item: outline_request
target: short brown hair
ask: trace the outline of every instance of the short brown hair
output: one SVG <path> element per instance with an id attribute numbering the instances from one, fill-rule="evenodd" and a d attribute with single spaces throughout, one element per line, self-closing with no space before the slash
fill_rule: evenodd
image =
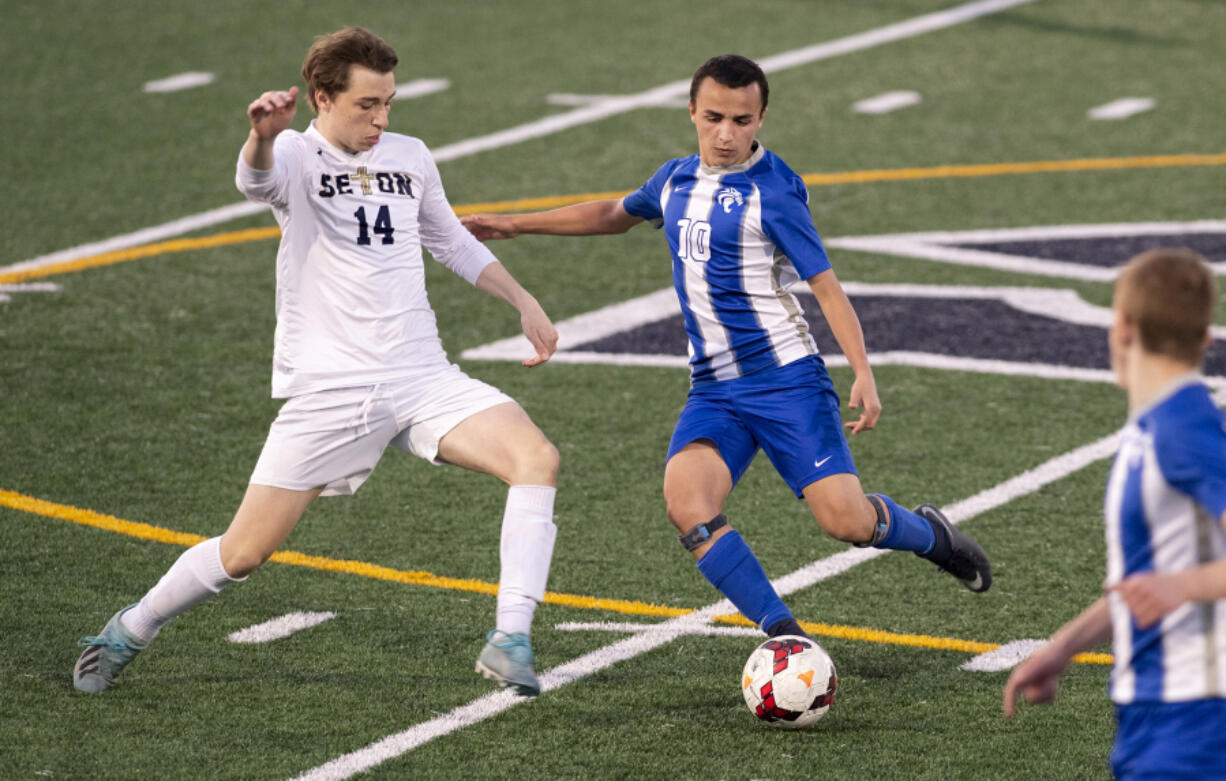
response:
<path id="1" fill-rule="evenodd" d="M 1168 356 L 1187 363 L 1199 365 L 1203 357 L 1207 332 L 1212 320 L 1216 299 L 1214 275 L 1204 257 L 1187 248 L 1152 249 L 1131 258 L 1115 282 L 1115 301 L 1126 322 L 1137 328 L 1143 349 L 1149 353 Z"/>
<path id="2" fill-rule="evenodd" d="M 692 77 L 690 89 L 690 102 L 694 104 L 701 83 L 707 78 L 711 78 L 717 83 L 730 88 L 742 88 L 754 83 L 758 83 L 762 100 L 761 111 L 766 111 L 769 95 L 769 86 L 764 72 L 757 63 L 741 55 L 727 54 L 712 57 L 698 68 Z"/>
<path id="3" fill-rule="evenodd" d="M 350 26 L 329 34 L 317 37 L 307 54 L 302 67 L 302 75 L 306 84 L 308 100 L 313 110 L 318 110 L 315 95 L 317 90 L 322 90 L 330 97 L 345 91 L 348 87 L 350 66 L 355 64 L 364 66 L 378 73 L 389 73 L 398 65 L 398 58 L 394 50 L 378 36 L 364 28 Z"/>

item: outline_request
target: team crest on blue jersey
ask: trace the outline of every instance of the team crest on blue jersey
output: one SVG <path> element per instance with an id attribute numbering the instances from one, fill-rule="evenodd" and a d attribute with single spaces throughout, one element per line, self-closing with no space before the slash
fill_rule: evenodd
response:
<path id="1" fill-rule="evenodd" d="M 722 206 L 725 213 L 730 213 L 734 205 L 739 206 L 743 205 L 743 198 L 740 192 L 734 188 L 730 187 L 726 187 L 717 194 L 718 203 Z"/>

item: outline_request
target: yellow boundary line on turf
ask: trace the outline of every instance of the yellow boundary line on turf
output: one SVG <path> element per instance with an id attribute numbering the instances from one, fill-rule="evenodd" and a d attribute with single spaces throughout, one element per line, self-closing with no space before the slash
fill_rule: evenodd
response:
<path id="1" fill-rule="evenodd" d="M 51 502 L 0 488 L 0 505 L 19 511 L 93 527 L 141 539 L 183 546 L 191 546 L 208 539 L 200 535 L 175 531 L 144 523 L 130 521 L 89 510 Z M 374 579 L 442 589 L 466 591 L 494 595 L 498 589 L 496 584 L 474 579 L 449 578 L 422 571 L 404 571 L 359 561 L 334 559 L 288 551 L 279 551 L 271 556 L 272 561 L 324 571 L 346 573 Z M 801 626 L 812 634 L 853 640 L 982 654 L 1001 648 L 998 644 L 922 635 L 894 633 L 866 628 L 801 621 Z M 574 608 L 602 610 L 631 615 L 670 618 L 694 613 L 693 609 L 669 607 L 642 602 L 550 592 L 546 592 L 545 602 Z M 1073 659 L 1082 663 L 1112 664 L 1110 654 L 1080 654 Z M 739 614 L 714 616 L 714 621 L 733 625 L 756 626 Z"/>
<path id="2" fill-rule="evenodd" d="M 1226 165 L 1226 154 L 1180 154 L 1165 155 L 943 166 L 806 174 L 801 179 L 809 186 L 820 186 L 949 178 L 967 178 L 1040 173 L 1100 171 L 1148 168 Z M 157 255 L 219 247 L 280 237 L 279 227 L 268 227 L 228 232 L 206 237 L 174 240 L 114 251 L 26 270 L 0 273 L 0 284 L 14 284 L 38 278 L 74 272 Z M 457 215 L 550 209 L 591 200 L 624 197 L 628 191 L 611 191 L 471 204 L 455 207 Z"/>

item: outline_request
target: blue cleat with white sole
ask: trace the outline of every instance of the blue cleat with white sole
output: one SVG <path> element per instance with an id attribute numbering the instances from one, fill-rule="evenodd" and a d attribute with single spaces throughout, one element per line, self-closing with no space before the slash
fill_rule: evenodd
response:
<path id="1" fill-rule="evenodd" d="M 75 689 L 85 692 L 101 692 L 113 686 L 117 677 L 139 652 L 146 647 L 123 626 L 119 616 L 136 605 L 131 605 L 116 613 L 107 623 L 99 636 L 84 637 L 77 644 L 86 648 L 74 666 L 73 676 Z"/>
<path id="2" fill-rule="evenodd" d="M 477 660 L 475 670 L 488 679 L 496 681 L 503 687 L 512 689 L 521 696 L 533 698 L 540 694 L 540 686 L 534 671 L 534 656 L 528 635 L 520 632 L 508 633 L 495 629 L 487 634 L 485 645 Z"/>

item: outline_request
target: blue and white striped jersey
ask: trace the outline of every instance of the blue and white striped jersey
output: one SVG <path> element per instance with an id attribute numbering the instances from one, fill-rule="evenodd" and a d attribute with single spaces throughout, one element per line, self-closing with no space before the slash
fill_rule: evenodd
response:
<path id="1" fill-rule="evenodd" d="M 1226 535 L 1220 522 L 1226 509 L 1226 425 L 1207 388 L 1194 373 L 1181 378 L 1160 400 L 1130 418 L 1121 435 L 1121 444 L 1109 478 L 1105 500 L 1108 587 L 1131 575 L 1144 572 L 1176 572 L 1226 557 Z M 1110 689 L 1112 700 L 1118 704 L 1138 702 L 1171 702 L 1226 697 L 1226 600 L 1183 605 L 1146 630 L 1138 629 L 1121 597 L 1113 593 L 1109 595 L 1115 660 Z"/>
<path id="2" fill-rule="evenodd" d="M 800 279 L 808 279 L 831 267 L 808 209 L 808 191 L 802 180 L 778 158 L 759 145 L 747 161 L 736 166 L 708 167 L 696 155 L 666 162 L 641 188 L 623 199 L 624 210 L 664 228 L 673 259 L 673 277 L 688 336 L 692 382 L 724 380 L 783 365 L 818 352 L 799 304 L 787 287 Z"/>

